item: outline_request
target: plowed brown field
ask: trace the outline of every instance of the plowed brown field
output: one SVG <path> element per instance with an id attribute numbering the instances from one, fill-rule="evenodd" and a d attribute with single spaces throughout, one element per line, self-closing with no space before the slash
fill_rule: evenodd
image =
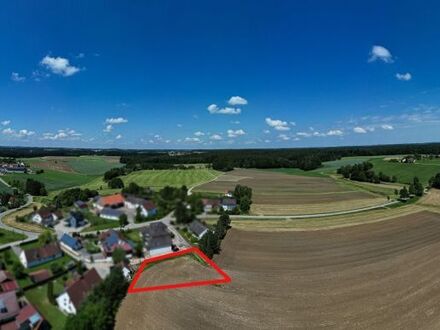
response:
<path id="1" fill-rule="evenodd" d="M 429 211 L 414 214 L 382 222 L 324 231 L 296 232 L 256 232 L 231 229 L 222 245 L 223 250 L 216 261 L 232 278 L 232 283 L 222 286 L 211 286 L 134 294 L 127 295 L 117 316 L 117 329 L 314 329 L 440 329 L 440 215 Z M 164 271 L 161 276 L 173 276 L 173 270 Z"/>

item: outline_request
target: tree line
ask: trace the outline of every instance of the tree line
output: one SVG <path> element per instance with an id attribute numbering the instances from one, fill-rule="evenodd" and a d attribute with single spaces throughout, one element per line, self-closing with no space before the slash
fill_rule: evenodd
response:
<path id="1" fill-rule="evenodd" d="M 230 225 L 231 221 L 229 215 L 223 213 L 219 218 L 215 226 L 214 230 L 210 230 L 203 236 L 199 242 L 199 246 L 200 250 L 205 253 L 211 260 L 215 254 L 219 254 L 221 250 L 221 242 L 225 237 L 228 231 L 231 227 Z"/>
<path id="2" fill-rule="evenodd" d="M 396 182 L 398 177 L 394 176 L 391 177 L 381 172 L 375 173 L 373 169 L 373 164 L 369 162 L 363 162 L 357 164 L 341 166 L 341 167 L 337 169 L 337 173 L 342 175 L 344 178 L 356 181 L 377 183 L 384 182 Z"/>

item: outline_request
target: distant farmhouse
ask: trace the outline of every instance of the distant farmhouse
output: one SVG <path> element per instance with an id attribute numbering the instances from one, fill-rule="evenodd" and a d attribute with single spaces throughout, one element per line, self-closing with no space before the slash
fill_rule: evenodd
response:
<path id="1" fill-rule="evenodd" d="M 22 162 L 18 162 L 16 163 L 11 164 L 7 163 L 0 163 L 0 174 L 16 173 L 20 174 L 27 173 L 27 169 L 24 163 Z"/>
<path id="2" fill-rule="evenodd" d="M 236 209 L 237 207 L 237 202 L 235 198 L 222 198 L 220 202 L 220 204 L 224 211 L 232 211 Z"/>
<path id="3" fill-rule="evenodd" d="M 113 194 L 115 195 L 103 196 L 97 196 L 95 199 L 93 206 L 100 211 L 104 209 L 105 208 L 111 208 L 116 209 L 121 207 L 124 206 L 124 197 L 120 194 Z"/>
<path id="4" fill-rule="evenodd" d="M 153 216 L 157 214 L 157 209 L 155 205 L 152 201 L 137 197 L 129 195 L 125 197 L 125 206 L 129 209 L 138 209 L 138 207 L 141 211 L 142 216 L 147 217 Z"/>
<path id="5" fill-rule="evenodd" d="M 83 248 L 82 244 L 80 240 L 65 233 L 60 239 L 60 246 L 63 251 L 69 254 L 78 255 L 78 251 L 82 249 Z"/>
<path id="6" fill-rule="evenodd" d="M 51 243 L 41 247 L 35 248 L 22 251 L 20 255 L 20 260 L 24 267 L 29 268 L 57 259 L 63 256 L 63 253 L 58 244 L 59 243 Z"/>
<path id="7" fill-rule="evenodd" d="M 3 270 L 1 271 L 0 272 L 0 284 L 1 292 L 15 291 L 15 290 L 19 289 L 19 286 L 15 279 L 11 274 L 10 272 Z"/>
<path id="8" fill-rule="evenodd" d="M 107 207 L 105 208 L 104 208 L 100 211 L 99 216 L 104 219 L 111 220 L 119 220 L 120 216 L 125 213 L 120 210 Z"/>
<path id="9" fill-rule="evenodd" d="M 133 246 L 128 241 L 124 239 L 120 233 L 113 230 L 108 230 L 107 232 L 101 233 L 99 238 L 101 242 L 102 251 L 105 257 L 110 257 L 115 249 L 120 249 L 124 250 L 127 254 L 131 254 L 133 250 Z"/>
<path id="10" fill-rule="evenodd" d="M 146 228 L 142 232 L 147 249 L 151 255 L 156 255 L 165 253 L 172 252 L 172 241 L 171 236 L 167 229 L 167 226 L 161 222 L 153 222 Z"/>
<path id="11" fill-rule="evenodd" d="M 102 282 L 101 278 L 94 267 L 86 272 L 83 276 L 75 281 L 70 285 L 66 288 L 65 292 L 60 295 L 56 300 L 58 306 L 61 311 L 67 314 L 76 314 L 82 302 L 84 301 L 94 288 Z"/>
<path id="12" fill-rule="evenodd" d="M 190 223 L 189 228 L 189 229 L 193 235 L 199 239 L 200 239 L 210 230 L 198 221 L 196 220 Z"/>
<path id="13" fill-rule="evenodd" d="M 31 221 L 32 221 L 40 225 L 42 225 L 46 227 L 52 227 L 55 223 L 55 222 L 63 217 L 62 211 L 58 210 L 54 210 L 50 208 L 46 207 L 41 207 L 40 209 L 31 215 Z"/>
<path id="14" fill-rule="evenodd" d="M 208 213 L 216 211 L 221 207 L 224 211 L 232 211 L 237 208 L 237 203 L 235 198 L 227 197 L 222 198 L 202 199 L 203 208 L 205 213 Z"/>

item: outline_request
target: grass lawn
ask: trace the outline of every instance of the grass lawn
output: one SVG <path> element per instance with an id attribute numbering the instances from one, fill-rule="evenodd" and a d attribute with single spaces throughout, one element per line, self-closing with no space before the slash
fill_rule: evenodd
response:
<path id="1" fill-rule="evenodd" d="M 119 227 L 119 221 L 115 220 L 109 220 L 101 218 L 98 216 L 89 211 L 88 211 L 84 213 L 85 217 L 90 224 L 90 226 L 86 228 L 85 228 L 81 231 L 84 232 L 100 230 Z"/>
<path id="2" fill-rule="evenodd" d="M 0 193 L 9 192 L 7 193 L 11 192 L 11 188 L 9 188 L 1 179 L 0 181 Z M 2 178 L 1 176 L 0 179 Z"/>
<path id="3" fill-rule="evenodd" d="M 44 285 L 25 292 L 26 298 L 41 312 L 44 317 L 51 325 L 53 329 L 63 329 L 66 322 L 67 317 L 58 309 L 56 305 L 52 305 L 49 301 L 47 297 L 47 284 Z M 59 285 L 54 284 L 54 293 L 59 293 Z"/>
<path id="4" fill-rule="evenodd" d="M 140 235 L 140 231 L 136 229 L 132 230 L 125 230 L 123 233 L 124 237 L 129 240 L 133 241 L 134 243 L 141 242 L 142 244 L 142 239 Z"/>
<path id="5" fill-rule="evenodd" d="M 22 234 L 7 230 L 3 229 L 0 229 L 0 244 L 4 244 L 12 242 L 21 240 L 26 239 L 26 236 Z"/>
<path id="6" fill-rule="evenodd" d="M 24 183 L 28 178 L 31 178 L 38 181 L 44 183 L 47 190 L 50 191 L 58 190 L 83 185 L 92 181 L 98 176 L 94 175 L 89 175 L 76 173 L 72 173 L 53 170 L 45 169 L 44 173 L 40 174 L 5 174 L 2 178 L 10 184 L 13 180 L 17 180 Z"/>
<path id="7" fill-rule="evenodd" d="M 373 170 L 377 173 L 382 172 L 387 175 L 391 176 L 395 175 L 397 177 L 397 181 L 404 184 L 409 184 L 413 179 L 416 175 L 419 178 L 423 185 L 427 185 L 430 178 L 434 176 L 438 173 L 440 173 L 440 159 L 428 160 L 424 160 L 416 161 L 416 163 L 410 164 L 390 162 L 386 160 L 382 159 L 372 159 L 368 160 L 373 164 Z"/>
<path id="8" fill-rule="evenodd" d="M 197 169 L 179 170 L 145 170 L 132 172 L 128 175 L 121 177 L 124 182 L 125 186 L 132 182 L 144 187 L 149 187 L 153 189 L 158 190 L 168 185 L 169 186 L 179 187 L 185 184 L 188 188 L 214 179 L 222 173 L 211 169 L 201 168 Z M 98 190 L 102 188 L 101 194 L 114 191 L 114 190 L 107 189 L 107 184 L 100 178 L 82 186 L 82 188 L 94 189 Z"/>

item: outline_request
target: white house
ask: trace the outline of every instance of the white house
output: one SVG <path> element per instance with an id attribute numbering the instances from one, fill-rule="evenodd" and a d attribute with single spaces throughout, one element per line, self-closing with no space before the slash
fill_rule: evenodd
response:
<path id="1" fill-rule="evenodd" d="M 64 293 L 57 297 L 56 299 L 58 307 L 61 311 L 67 314 L 76 314 L 77 311 L 81 304 L 91 292 L 95 286 L 99 284 L 102 280 L 96 270 L 93 268 L 84 273 L 83 278 L 80 278 L 67 287 Z"/>
<path id="2" fill-rule="evenodd" d="M 31 216 L 31 221 L 40 225 L 48 226 L 49 225 L 53 225 L 54 222 L 61 218 L 62 218 L 62 213 L 59 211 L 52 211 L 50 208 L 42 207 Z"/>
<path id="3" fill-rule="evenodd" d="M 207 228 L 198 221 L 196 220 L 195 220 L 189 224 L 189 229 L 192 233 L 195 236 L 199 239 L 200 239 L 210 230 Z"/>
<path id="4" fill-rule="evenodd" d="M 141 212 L 142 216 L 147 217 L 153 216 L 157 214 L 157 209 L 155 205 L 152 201 L 137 197 L 129 195 L 125 197 L 125 200 L 124 204 L 126 208 L 134 210 L 139 208 Z"/>

